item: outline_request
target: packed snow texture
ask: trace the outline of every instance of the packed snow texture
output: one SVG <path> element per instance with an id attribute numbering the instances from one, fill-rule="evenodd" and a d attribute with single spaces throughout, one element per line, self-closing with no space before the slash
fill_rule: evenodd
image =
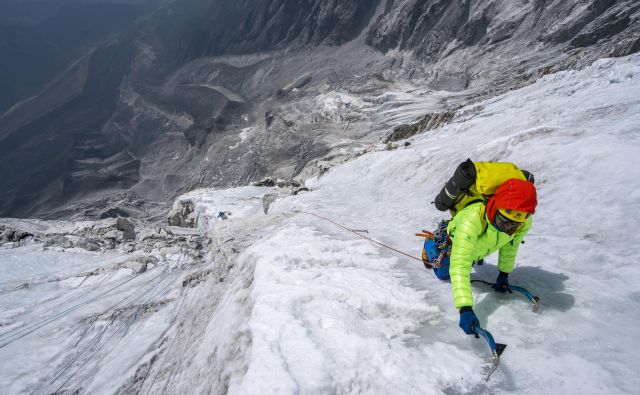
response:
<path id="1" fill-rule="evenodd" d="M 262 198 L 271 188 L 247 187 L 224 190 L 195 190 L 179 199 L 194 201 L 202 233 L 207 231 L 216 244 L 206 261 L 180 272 L 166 269 L 168 282 L 149 293 L 163 302 L 122 319 L 123 330 L 117 333 L 113 317 L 96 317 L 101 326 L 83 338 L 91 316 L 115 301 L 90 304 L 36 332 L 0 348 L 0 393 L 52 392 L 57 389 L 94 393 L 221 393 L 246 394 L 341 393 L 402 394 L 466 393 L 571 394 L 636 393 L 640 386 L 637 331 L 639 324 L 640 239 L 634 227 L 640 220 L 640 98 L 640 55 L 625 58 L 601 60 L 583 70 L 548 75 L 532 85 L 461 109 L 450 125 L 412 138 L 410 145 L 389 151 L 382 146 L 305 183 L 312 191 L 276 199 L 265 214 Z M 520 294 L 496 294 L 487 285 L 473 284 L 476 314 L 498 342 L 508 344 L 498 371 L 485 383 L 490 357 L 486 343 L 460 331 L 449 282 L 440 281 L 418 261 L 357 236 L 365 236 L 419 258 L 421 242 L 413 233 L 434 227 L 445 215 L 429 204 L 458 164 L 468 157 L 476 161 L 511 161 L 535 174 L 539 202 L 532 229 L 520 249 L 511 283 L 525 287 L 540 297 L 541 311 L 535 315 Z M 99 294 L 101 288 L 60 284 L 48 302 L 37 286 L 19 290 L 20 299 L 1 298 L 0 339 L 73 305 L 73 293 Z M 0 279 L 3 290 L 15 282 L 17 264 L 5 259 L 10 250 L 3 250 Z M 497 274 L 497 257 L 491 256 L 471 276 L 493 282 Z M 34 247 L 20 247 L 32 268 L 23 274 L 35 276 L 35 259 L 47 267 L 46 254 L 36 258 Z M 85 346 L 95 352 L 92 358 L 73 359 Z M 96 332 L 102 349 L 86 344 Z M 232 212 L 227 221 L 217 218 L 218 212 Z M 36 303 L 49 312 L 30 312 Z M 51 277 L 54 269 L 45 268 L 41 275 Z M 166 268 L 180 267 L 176 257 Z M 71 292 L 62 300 L 55 292 Z"/>

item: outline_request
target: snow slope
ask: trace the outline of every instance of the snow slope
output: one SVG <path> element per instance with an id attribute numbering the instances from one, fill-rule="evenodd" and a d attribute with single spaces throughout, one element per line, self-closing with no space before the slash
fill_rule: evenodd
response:
<path id="1" fill-rule="evenodd" d="M 114 340 L 99 338 L 106 343 L 72 375 L 62 371 L 62 380 L 49 384 L 67 364 L 75 371 L 73 342 L 87 343 L 70 317 L 0 349 L 0 393 L 51 393 L 65 380 L 64 390 L 86 393 L 213 393 L 254 394 L 337 393 L 403 394 L 468 393 L 569 394 L 636 393 L 639 386 L 636 329 L 640 324 L 640 267 L 640 239 L 633 226 L 640 222 L 640 140 L 640 55 L 601 60 L 585 70 L 547 75 L 535 84 L 460 110 L 451 124 L 412 138 L 409 145 L 390 151 L 381 146 L 306 183 L 312 191 L 277 199 L 264 214 L 263 196 L 281 193 L 265 187 L 194 191 L 179 198 L 194 201 L 202 230 L 215 242 L 207 261 L 168 277 L 166 288 L 154 289 L 149 299 L 162 301 L 128 324 L 125 333 L 111 331 Z M 535 174 L 540 199 L 532 230 L 521 248 L 511 282 L 525 287 L 541 297 L 541 311 L 536 315 L 521 295 L 498 295 L 485 285 L 474 285 L 475 309 L 482 323 L 499 342 L 508 344 L 499 369 L 485 382 L 490 354 L 484 341 L 462 334 L 448 282 L 440 281 L 419 262 L 361 238 L 357 233 L 418 257 L 421 241 L 414 232 L 432 228 L 444 216 L 429 203 L 458 164 L 467 159 L 512 161 Z M 496 257 L 488 257 L 486 265 L 476 268 L 473 277 L 493 281 L 497 273 Z M 20 295 L 28 306 L 43 295 L 22 290 Z M 216 219 L 218 212 L 232 212 L 227 220 Z M 0 327 L 0 339 L 13 329 Z M 351 232 L 317 215 L 358 231 Z M 0 299 L 3 315 L 9 305 Z"/>
<path id="2" fill-rule="evenodd" d="M 441 282 L 414 261 L 373 244 L 322 219 L 301 212 L 254 244 L 241 256 L 240 263 L 254 263 L 253 308 L 248 323 L 253 340 L 247 374 L 231 393 L 434 393 L 438 392 L 595 393 L 636 393 L 640 363 L 635 354 L 640 298 L 636 285 L 640 277 L 640 240 L 633 226 L 640 222 L 640 171 L 637 165 L 640 152 L 640 56 L 617 60 L 601 60 L 588 69 L 547 76 L 535 84 L 463 110 L 460 118 L 445 128 L 417 137 L 408 148 L 370 153 L 332 170 L 321 178 L 306 183 L 314 192 L 278 200 L 269 214 L 303 211 L 325 216 L 377 240 L 419 256 L 420 240 L 412 235 L 423 228 L 431 229 L 443 215 L 427 204 L 463 159 L 512 161 L 535 173 L 540 200 L 534 226 L 520 252 L 511 282 L 527 287 L 542 298 L 542 313 L 534 315 L 522 297 L 497 295 L 485 286 L 474 286 L 477 315 L 498 341 L 509 345 L 497 374 L 485 385 L 481 368 L 489 356 L 484 342 L 462 334 L 457 325 L 458 314 L 453 306 L 449 283 Z M 496 258 L 489 258 L 487 265 L 477 268 L 473 277 L 492 281 L 497 273 Z"/>

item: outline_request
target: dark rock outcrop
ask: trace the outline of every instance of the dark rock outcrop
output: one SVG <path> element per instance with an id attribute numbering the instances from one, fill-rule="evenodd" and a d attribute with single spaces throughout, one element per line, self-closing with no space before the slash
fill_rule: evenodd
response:
<path id="1" fill-rule="evenodd" d="M 181 201 L 178 206 L 173 209 L 168 218 L 168 224 L 171 226 L 175 226 L 189 228 L 195 228 L 196 223 L 195 210 L 193 202 L 189 201 Z"/>
<path id="2" fill-rule="evenodd" d="M 135 229 L 134 225 L 128 220 L 124 218 L 118 218 L 116 221 L 116 228 L 123 232 L 123 240 L 128 241 L 135 240 L 136 236 Z"/>
<path id="3" fill-rule="evenodd" d="M 397 127 L 382 141 L 386 143 L 394 142 L 408 138 L 420 133 L 438 128 L 450 122 L 454 117 L 456 113 L 455 111 L 447 111 L 438 113 L 428 114 L 418 121 L 412 124 L 404 124 Z"/>
<path id="4" fill-rule="evenodd" d="M 116 207 L 108 209 L 107 210 L 100 214 L 100 219 L 113 218 L 117 218 L 121 217 L 126 218 L 130 217 L 130 216 L 129 212 L 120 208 Z"/>
<path id="5" fill-rule="evenodd" d="M 433 0 L 429 1 L 395 1 L 388 12 L 381 16 L 374 27 L 368 32 L 367 43 L 372 46 L 383 51 L 394 49 L 407 50 L 415 50 L 420 57 L 431 61 L 453 40 L 461 33 L 461 38 L 468 43 L 477 42 L 486 28 L 486 23 L 481 22 L 469 27 L 469 32 L 460 32 L 461 28 L 467 21 L 469 15 L 470 1 Z"/>
<path id="6" fill-rule="evenodd" d="M 600 7 L 591 7 L 590 19 L 594 19 L 583 27 L 572 39 L 570 44 L 575 47 L 585 47 L 596 44 L 598 41 L 608 39 L 624 31 L 632 22 L 632 14 L 640 9 L 640 3 L 631 8 L 625 8 L 623 4 L 618 4 L 615 6 L 609 2 L 595 2 L 594 5 L 601 3 Z M 611 4 L 611 8 L 605 9 L 605 5 Z"/>
<path id="7" fill-rule="evenodd" d="M 0 245 L 4 243 L 11 242 L 19 242 L 29 237 L 33 237 L 33 234 L 29 232 L 4 226 L 0 226 Z"/>

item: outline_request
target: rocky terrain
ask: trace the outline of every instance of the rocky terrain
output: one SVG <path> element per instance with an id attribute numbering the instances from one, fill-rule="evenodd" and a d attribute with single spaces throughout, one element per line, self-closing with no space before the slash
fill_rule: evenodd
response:
<path id="1" fill-rule="evenodd" d="M 203 258 L 205 247 L 211 242 L 201 237 L 197 229 L 189 230 L 187 226 L 180 227 L 168 226 L 152 226 L 146 223 L 133 219 L 118 218 L 95 221 L 74 222 L 4 219 L 0 220 L 0 246 L 7 248 L 18 248 L 26 244 L 34 243 L 41 244 L 43 248 L 71 249 L 76 248 L 91 251 L 117 250 L 127 253 L 133 253 L 137 251 L 143 251 L 147 252 L 164 250 L 164 252 L 178 248 L 187 250 L 194 260 Z M 194 227 L 193 222 L 190 227 Z"/>

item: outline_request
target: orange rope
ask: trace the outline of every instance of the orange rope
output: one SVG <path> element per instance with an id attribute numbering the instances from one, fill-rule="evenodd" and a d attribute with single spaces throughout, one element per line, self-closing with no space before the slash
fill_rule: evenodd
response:
<path id="1" fill-rule="evenodd" d="M 299 211 L 299 212 L 317 217 L 334 224 L 335 225 L 355 234 L 360 237 L 381 246 L 394 251 L 398 253 L 421 262 L 422 264 L 423 260 L 421 258 L 417 258 L 409 254 L 387 245 L 362 235 L 354 230 L 340 224 L 330 219 L 311 212 Z"/>

